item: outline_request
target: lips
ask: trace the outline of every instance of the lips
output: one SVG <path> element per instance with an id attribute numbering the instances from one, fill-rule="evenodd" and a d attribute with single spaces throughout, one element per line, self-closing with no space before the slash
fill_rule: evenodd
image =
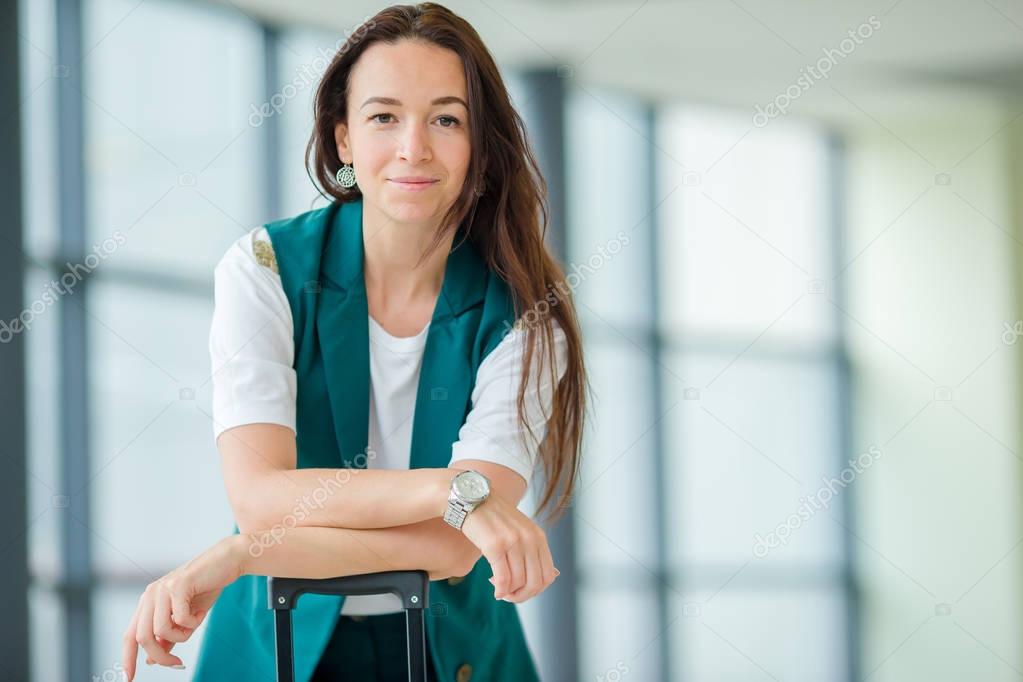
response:
<path id="1" fill-rule="evenodd" d="M 427 178 L 416 177 L 418 178 L 393 178 L 389 180 L 399 188 L 408 191 L 419 191 L 427 189 L 439 181 Z"/>

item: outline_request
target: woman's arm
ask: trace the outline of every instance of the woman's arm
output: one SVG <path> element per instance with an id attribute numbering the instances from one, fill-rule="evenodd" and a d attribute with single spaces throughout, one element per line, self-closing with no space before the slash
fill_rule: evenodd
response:
<path id="1" fill-rule="evenodd" d="M 323 578 L 389 570 L 427 570 L 431 580 L 467 574 L 474 564 L 473 554 L 465 552 L 466 544 L 460 533 L 439 519 L 409 526 L 382 530 L 352 530 L 328 528 L 291 528 L 285 537 L 273 541 L 241 535 L 228 536 L 194 558 L 147 586 L 123 635 L 123 665 L 127 680 L 134 680 L 139 646 L 145 649 L 147 661 L 166 666 L 184 667 L 182 660 L 170 651 L 176 644 L 187 641 L 203 621 L 224 588 L 245 574 Z"/>
<path id="2" fill-rule="evenodd" d="M 304 578 L 324 578 L 394 570 L 427 570 L 431 580 L 467 575 L 479 557 L 476 549 L 463 535 L 440 518 L 387 529 L 357 529 L 310 527 L 288 528 L 283 535 L 271 535 L 270 531 L 232 536 L 229 540 L 241 574 Z"/>
<path id="3" fill-rule="evenodd" d="M 224 430 L 217 439 L 228 496 L 242 532 L 288 525 L 357 528 L 383 528 L 420 522 L 443 515 L 452 478 L 460 470 L 491 462 L 498 466 L 498 473 L 511 473 L 513 480 L 500 492 L 517 506 L 535 464 L 536 448 L 524 444 L 515 397 L 520 389 L 524 333 L 518 332 L 506 336 L 480 367 L 472 397 L 472 408 L 452 447 L 452 460 L 447 468 L 393 469 L 297 469 L 295 430 L 284 424 L 249 423 Z M 554 383 L 544 376 L 543 363 L 536 359 L 525 393 L 527 422 L 542 436 L 553 399 Z M 557 327 L 555 335 L 556 367 L 559 381 L 567 364 L 565 334 Z"/>
<path id="4" fill-rule="evenodd" d="M 144 592 L 123 638 L 124 662 L 129 681 L 134 677 L 138 646 L 146 649 L 148 659 L 165 666 L 181 665 L 181 659 L 169 653 L 175 643 L 186 641 L 201 623 L 224 587 L 243 574 L 322 578 L 396 570 L 426 570 L 431 580 L 468 574 L 482 555 L 493 571 L 494 598 L 520 603 L 543 591 L 557 576 L 544 531 L 515 507 L 526 491 L 526 481 L 512 469 L 489 461 L 465 459 L 460 464 L 480 471 L 491 480 L 491 496 L 468 515 L 460 531 L 439 518 L 382 529 L 279 526 L 259 532 L 228 536 L 202 554 L 149 585 Z M 407 475 L 420 470 L 394 472 Z"/>
<path id="5" fill-rule="evenodd" d="M 412 524 L 443 516 L 452 478 L 462 469 L 450 468 L 389 469 L 296 468 L 296 444 L 294 431 L 278 424 L 258 423 L 243 425 L 224 431 L 217 441 L 227 494 L 241 533 L 298 527 L 322 527 L 364 529 L 378 529 Z"/>
<path id="6" fill-rule="evenodd" d="M 466 459 L 462 463 L 486 475 L 491 483 L 491 496 L 470 514 L 462 530 L 455 529 L 438 516 L 421 522 L 380 529 L 363 529 L 277 526 L 237 536 L 236 549 L 244 548 L 244 573 L 290 577 L 325 577 L 391 570 L 427 569 L 433 579 L 467 574 L 482 556 L 497 564 L 494 573 L 499 583 L 514 584 L 513 569 L 507 568 L 509 557 L 516 567 L 518 554 L 529 555 L 531 546 L 543 557 L 549 557 L 545 537 L 539 527 L 516 508 L 526 491 L 526 482 L 509 468 L 486 461 Z"/>

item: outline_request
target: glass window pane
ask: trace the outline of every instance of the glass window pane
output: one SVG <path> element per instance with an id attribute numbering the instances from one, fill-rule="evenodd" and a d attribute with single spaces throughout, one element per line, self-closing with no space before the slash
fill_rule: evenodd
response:
<path id="1" fill-rule="evenodd" d="M 35 259 L 47 257 L 57 249 L 57 178 L 56 125 L 56 97 L 59 72 L 56 65 L 55 2 L 20 2 L 21 25 L 19 29 L 21 65 L 21 148 L 23 173 L 24 227 L 25 251 Z"/>
<path id="2" fill-rule="evenodd" d="M 840 527 L 828 515 L 841 519 L 845 484 L 829 485 L 827 480 L 838 475 L 837 379 L 833 365 L 825 361 L 745 356 L 720 373 L 733 356 L 712 353 L 681 355 L 674 353 L 667 358 L 668 366 L 700 388 L 697 394 L 669 386 L 667 405 L 678 402 L 676 419 L 665 420 L 667 478 L 678 495 L 668 495 L 669 539 L 669 556 L 675 567 L 685 563 L 741 565 L 750 560 L 766 562 L 807 562 L 835 567 L 841 560 Z M 810 496 L 824 504 L 816 507 L 805 501 Z M 812 510 L 804 518 L 797 516 L 803 508 Z M 757 535 L 772 547 L 763 549 Z M 711 388 L 704 388 L 716 376 Z"/>
<path id="3" fill-rule="evenodd" d="M 148 571 L 158 577 L 231 531 L 231 517 L 223 486 L 209 416 L 211 395 L 207 341 L 212 308 L 209 300 L 148 289 L 129 288 L 97 279 L 92 290 L 90 326 L 92 433 L 93 556 L 97 569 L 124 572 Z"/>
<path id="4" fill-rule="evenodd" d="M 517 604 L 518 613 L 528 647 L 533 658 L 538 664 L 552 656 L 558 656 L 561 650 L 560 642 L 552 640 L 546 637 L 547 628 L 544 627 L 544 620 L 551 607 L 546 602 L 551 599 L 551 590 L 546 590 L 535 597 L 524 602 Z M 531 511 L 520 506 L 521 510 L 527 514 Z M 557 557 L 555 557 L 555 565 L 557 566 Z"/>
<path id="5" fill-rule="evenodd" d="M 659 632 L 657 617 L 657 594 L 651 590 L 595 589 L 583 586 L 578 589 L 579 665 L 580 680 L 664 680 L 659 656 L 660 652 L 657 639 L 668 634 Z"/>
<path id="6" fill-rule="evenodd" d="M 629 344 L 594 344 L 587 349 L 591 385 L 597 401 L 591 407 L 591 417 L 584 444 L 584 455 L 578 486 L 575 529 L 577 550 L 581 563 L 624 565 L 637 572 L 656 568 L 656 497 L 651 493 L 654 474 L 655 419 L 649 387 L 653 381 L 650 356 Z M 622 386 L 622 377 L 629 377 L 629 385 Z"/>
<path id="7" fill-rule="evenodd" d="M 100 244 L 120 232 L 125 238 L 116 248 L 103 248 L 108 257 L 115 250 L 117 265 L 180 271 L 205 280 L 231 241 L 262 220 L 263 207 L 259 187 L 263 177 L 263 143 L 259 130 L 248 123 L 251 104 L 261 99 L 262 75 L 261 32 L 241 14 L 188 3 L 153 2 L 140 4 L 126 0 L 97 0 L 84 4 L 87 85 L 84 105 L 88 199 L 88 243 Z"/>
<path id="8" fill-rule="evenodd" d="M 281 140 L 281 160 L 280 164 L 282 216 L 296 215 L 326 205 L 327 201 L 321 197 L 305 169 L 305 152 L 313 124 L 313 101 L 317 87 L 332 57 L 343 43 L 344 34 L 302 30 L 284 32 L 277 54 L 280 72 L 279 85 L 264 111 L 266 115 L 254 116 L 252 120 L 264 125 L 274 123 L 280 126 Z M 272 116 L 279 116 L 279 121 L 273 121 Z"/>
<path id="9" fill-rule="evenodd" d="M 64 634 L 66 625 L 60 597 L 56 591 L 36 585 L 31 585 L 28 592 L 30 641 L 30 662 L 33 680 L 52 682 L 58 682 L 66 679 L 65 671 L 67 667 Z"/>
<path id="10" fill-rule="evenodd" d="M 665 196 L 671 188 L 678 188 L 659 208 L 663 322 L 669 329 L 701 334 L 755 336 L 770 327 L 772 335 L 803 341 L 823 341 L 833 339 L 833 308 L 826 300 L 832 274 L 827 157 L 824 137 L 815 130 L 778 121 L 767 128 L 752 130 L 746 115 L 687 107 L 665 111 L 658 124 L 658 139 L 662 147 L 685 164 L 665 163 L 659 177 L 659 196 Z"/>
<path id="11" fill-rule="evenodd" d="M 643 103 L 633 98 L 594 89 L 592 95 L 573 89 L 566 102 L 566 163 L 567 201 L 571 220 L 566 282 L 575 292 L 578 306 L 615 324 L 642 325 L 650 323 L 649 253 L 652 223 L 646 204 L 651 179 L 646 172 L 650 132 Z"/>
<path id="12" fill-rule="evenodd" d="M 844 602 L 841 586 L 819 588 L 760 590 L 753 591 L 729 589 L 714 594 L 714 590 L 693 593 L 692 597 L 672 595 L 669 635 L 672 639 L 673 670 L 680 671 L 680 679 L 749 682 L 753 680 L 777 680 L 814 682 L 844 679 L 848 665 L 844 634 Z"/>
<path id="13" fill-rule="evenodd" d="M 55 427 L 58 423 L 59 370 L 57 345 L 60 325 L 59 306 L 76 304 L 65 300 L 46 306 L 44 293 L 53 293 L 50 273 L 32 267 L 27 271 L 25 281 L 25 303 L 21 318 L 28 329 L 24 332 L 27 390 L 27 444 L 26 483 L 28 487 L 28 540 L 29 560 L 32 574 L 45 576 L 49 580 L 56 580 L 62 570 L 60 558 L 61 517 L 66 507 L 59 466 L 60 430 Z"/>

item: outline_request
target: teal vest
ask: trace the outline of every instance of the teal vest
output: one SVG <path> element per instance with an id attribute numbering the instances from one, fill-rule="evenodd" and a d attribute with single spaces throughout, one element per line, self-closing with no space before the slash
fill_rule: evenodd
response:
<path id="1" fill-rule="evenodd" d="M 362 199 L 355 202 L 331 205 L 266 225 L 294 322 L 294 367 L 297 373 L 297 467 L 302 468 L 364 468 L 368 436 L 369 382 L 368 310 L 363 269 Z M 515 320 L 509 287 L 488 268 L 474 248 L 458 234 L 447 259 L 443 281 L 426 341 L 413 418 L 410 467 L 447 468 L 453 445 L 470 409 L 477 368 Z M 540 680 L 527 647 L 515 604 L 494 599 L 490 564 L 482 557 L 463 581 L 431 580 L 426 625 L 429 655 L 442 681 L 455 680 L 457 669 L 468 663 L 474 680 L 524 682 Z M 275 682 L 273 615 L 267 604 L 267 577 L 246 575 L 225 588 L 209 614 L 193 679 L 197 682 L 236 680 Z M 308 682 L 327 645 L 345 597 L 305 594 L 299 600 L 293 619 L 296 682 Z"/>

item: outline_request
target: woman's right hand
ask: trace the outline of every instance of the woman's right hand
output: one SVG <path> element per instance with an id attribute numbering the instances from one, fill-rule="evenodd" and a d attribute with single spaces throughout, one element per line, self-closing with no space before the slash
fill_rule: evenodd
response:
<path id="1" fill-rule="evenodd" d="M 239 535 L 232 535 L 224 538 L 202 553 L 149 585 L 142 594 L 132 618 L 123 636 L 123 665 L 124 679 L 130 682 L 135 676 L 139 646 L 146 650 L 146 663 L 183 668 L 183 661 L 169 651 L 177 644 L 188 640 L 204 619 L 224 588 L 242 575 L 242 559 L 248 539 Z"/>
<path id="2" fill-rule="evenodd" d="M 521 603 L 537 595 L 549 586 L 560 572 L 555 568 L 544 530 L 507 500 L 492 491 L 486 500 L 469 513 L 462 525 L 462 532 L 480 551 L 490 564 L 493 574 L 491 581 L 495 588 L 495 598 Z"/>

